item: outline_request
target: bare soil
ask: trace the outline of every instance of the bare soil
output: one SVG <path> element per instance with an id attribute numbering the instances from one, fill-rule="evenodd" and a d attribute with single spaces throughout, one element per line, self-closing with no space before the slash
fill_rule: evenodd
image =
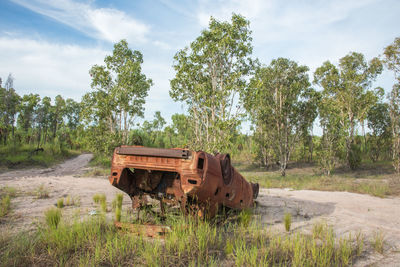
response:
<path id="1" fill-rule="evenodd" d="M 283 219 L 284 213 L 291 213 L 293 218 L 292 231 L 311 232 L 313 224 L 320 222 L 325 222 L 333 227 L 337 236 L 347 237 L 351 233 L 353 237 L 360 232 L 365 236 L 368 252 L 357 262 L 355 266 L 400 266 L 400 198 L 379 198 L 366 195 L 344 192 L 332 192 L 305 190 L 294 191 L 289 189 L 261 189 L 255 210 L 255 214 L 261 218 L 266 227 L 279 231 L 284 231 Z M 44 169 L 24 169 L 0 174 L 0 187 L 8 186 L 16 188 L 19 192 L 18 196 L 12 200 L 12 213 L 0 221 L 0 231 L 16 231 L 34 229 L 36 223 L 43 220 L 43 215 L 45 210 L 55 205 L 58 199 L 69 196 L 80 199 L 80 205 L 64 207 L 63 216 L 79 213 L 82 216 L 86 216 L 98 207 L 92 201 L 93 194 L 104 193 L 109 203 L 120 191 L 109 184 L 107 177 L 79 177 L 88 169 L 87 164 L 92 157 L 91 153 L 78 156 L 52 168 Z M 373 251 L 369 244 L 376 232 L 383 232 L 385 239 L 385 251 L 383 255 Z M 39 199 L 33 194 L 41 184 L 49 190 L 49 198 Z M 124 200 L 124 210 L 129 209 L 131 202 L 125 195 Z"/>

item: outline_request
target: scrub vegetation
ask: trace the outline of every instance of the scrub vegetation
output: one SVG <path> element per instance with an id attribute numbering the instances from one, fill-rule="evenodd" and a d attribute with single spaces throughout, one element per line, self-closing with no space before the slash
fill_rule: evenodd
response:
<path id="1" fill-rule="evenodd" d="M 212 221 L 205 221 L 194 217 L 169 214 L 164 223 L 170 226 L 171 231 L 162 238 L 148 239 L 142 236 L 138 236 L 124 230 L 119 230 L 102 215 L 83 220 L 77 218 L 70 220 L 64 220 L 60 209 L 53 208 L 45 212 L 46 223 L 40 224 L 36 231 L 22 232 L 14 236 L 3 232 L 0 238 L 0 262 L 5 266 L 60 265 L 74 266 L 81 265 L 114 265 L 179 266 L 196 266 L 201 265 L 270 266 L 281 265 L 304 266 L 350 266 L 361 254 L 364 240 L 350 237 L 346 238 L 336 238 L 332 229 L 326 225 L 319 227 L 318 233 L 309 235 L 295 232 L 286 234 L 275 232 L 266 226 L 262 226 L 256 218 L 248 220 L 247 212 L 229 214 L 229 221 L 225 221 L 224 216 Z M 125 216 L 122 221 L 133 221 L 131 217 Z"/>

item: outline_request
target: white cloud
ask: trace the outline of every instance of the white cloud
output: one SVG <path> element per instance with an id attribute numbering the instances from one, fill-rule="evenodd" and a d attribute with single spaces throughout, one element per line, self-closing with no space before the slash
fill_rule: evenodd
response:
<path id="1" fill-rule="evenodd" d="M 166 50 L 168 50 L 172 49 L 171 45 L 170 45 L 167 43 L 162 41 L 156 40 L 157 41 L 153 41 L 153 45 L 154 45 L 159 48 Z"/>
<path id="2" fill-rule="evenodd" d="M 95 64 L 101 64 L 107 51 L 96 48 L 87 48 L 74 45 L 64 45 L 51 43 L 29 39 L 16 39 L 5 37 L 0 37 L 0 57 L 3 61 L 0 65 L 0 76 L 3 80 L 7 77 L 8 73 L 12 73 L 15 78 L 14 86 L 19 94 L 38 93 L 43 96 L 47 95 L 53 97 L 58 94 L 79 100 L 82 95 L 90 89 L 90 77 L 88 73 L 91 66 Z"/>
<path id="3" fill-rule="evenodd" d="M 18 94 L 38 93 L 42 96 L 49 96 L 53 98 L 59 94 L 67 98 L 72 98 L 80 102 L 82 95 L 91 90 L 90 85 L 91 81 L 88 71 L 95 64 L 103 64 L 104 57 L 112 53 L 112 51 L 106 51 L 101 48 L 51 43 L 47 41 L 28 39 L 21 39 L 10 37 L 0 37 L 0 56 L 1 60 L 0 69 L 0 77 L 5 81 L 9 73 L 12 73 L 15 79 L 14 86 Z M 161 111 L 163 116 L 169 121 L 172 114 L 179 112 L 183 112 L 179 104 L 173 102 L 169 95 L 169 81 L 173 76 L 173 71 L 169 62 L 160 61 L 156 59 L 150 59 L 144 58 L 143 72 L 147 77 L 152 79 L 154 83 L 150 90 L 149 95 L 146 99 L 145 110 L 145 115 L 146 119 L 151 120 L 155 111 Z"/>
<path id="4" fill-rule="evenodd" d="M 91 37 L 111 42 L 116 42 L 122 39 L 126 39 L 130 42 L 138 42 L 142 43 L 146 42 L 146 36 L 150 30 L 149 26 L 133 18 L 122 11 L 110 8 L 97 8 L 90 4 L 86 3 L 76 2 L 72 0 L 54 0 L 50 1 L 42 0 L 11 0 L 16 3 L 35 12 L 51 18 L 57 21 L 67 25 Z"/>

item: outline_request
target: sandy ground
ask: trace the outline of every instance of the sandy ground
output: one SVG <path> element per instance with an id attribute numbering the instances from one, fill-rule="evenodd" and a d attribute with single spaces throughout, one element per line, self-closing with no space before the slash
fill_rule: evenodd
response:
<path id="1" fill-rule="evenodd" d="M 354 235 L 360 232 L 365 235 L 367 241 L 371 240 L 374 232 L 383 232 L 386 242 L 384 255 L 372 252 L 368 253 L 356 263 L 356 266 L 400 266 L 400 198 L 379 198 L 366 195 L 344 192 L 331 192 L 304 190 L 296 191 L 285 189 L 261 189 L 257 202 L 255 213 L 260 216 L 266 227 L 270 227 L 279 231 L 283 231 L 282 219 L 285 213 L 290 212 L 293 218 L 292 229 L 306 232 L 310 232 L 314 224 L 318 222 L 325 222 L 332 225 L 337 235 L 346 237 L 350 234 Z M 36 223 L 43 219 L 43 214 L 46 209 L 55 205 L 58 199 L 69 196 L 80 199 L 80 207 L 69 206 L 64 208 L 64 216 L 78 213 L 82 216 L 86 216 L 92 211 L 96 209 L 92 199 L 93 195 L 97 193 L 105 193 L 109 203 L 120 191 L 110 185 L 107 177 L 79 177 L 87 169 L 86 165 L 93 155 L 84 154 L 54 167 L 46 169 L 28 169 L 9 172 L 0 174 L 0 187 L 9 186 L 16 188 L 21 193 L 12 200 L 13 213 L 0 222 L 0 230 L 16 232 L 22 229 L 34 229 Z M 32 193 L 43 184 L 49 191 L 49 198 L 43 199 L 37 199 Z M 130 200 L 124 196 L 124 207 L 129 210 Z"/>

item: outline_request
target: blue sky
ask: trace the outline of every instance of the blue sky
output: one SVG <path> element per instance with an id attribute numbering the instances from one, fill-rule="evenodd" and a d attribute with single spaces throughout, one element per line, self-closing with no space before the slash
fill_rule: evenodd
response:
<path id="1" fill-rule="evenodd" d="M 53 97 L 58 94 L 79 100 L 84 93 L 90 91 L 90 78 L 88 72 L 93 64 L 102 64 L 105 55 L 112 53 L 112 44 L 126 38 L 130 47 L 143 53 L 144 59 L 143 72 L 154 81 L 154 85 L 150 90 L 145 107 L 145 119 L 151 119 L 155 111 L 159 110 L 168 121 L 173 113 L 184 112 L 183 104 L 173 102 L 169 96 L 169 80 L 175 76 L 172 67 L 174 54 L 194 40 L 207 25 L 211 15 L 220 20 L 228 20 L 233 12 L 242 14 L 249 20 L 253 36 L 254 54 L 262 63 L 267 64 L 274 58 L 287 57 L 311 68 L 310 78 L 313 70 L 327 60 L 337 63 L 339 59 L 351 51 L 361 52 L 369 59 L 382 53 L 384 47 L 393 42 L 394 38 L 400 36 L 400 0 L 367 0 L 353 1 L 349 0 L 315 1 L 308 0 L 288 1 L 273 0 L 229 1 L 206 0 L 192 1 L 154 0 L 118 1 L 92 0 L 88 1 L 66 0 L 1 0 L 0 5 L 0 76 L 4 81 L 10 72 L 15 78 L 14 86 L 19 94 L 36 93 Z M 384 87 L 388 93 L 394 81 L 393 74 L 386 72 L 380 76 L 375 84 Z"/>

